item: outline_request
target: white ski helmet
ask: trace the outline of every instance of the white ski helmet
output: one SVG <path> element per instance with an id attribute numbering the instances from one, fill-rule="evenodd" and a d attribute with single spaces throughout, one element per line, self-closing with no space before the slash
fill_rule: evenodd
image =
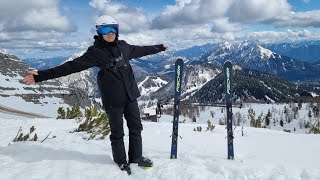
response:
<path id="1" fill-rule="evenodd" d="M 99 26 L 104 25 L 108 25 L 113 27 L 117 29 L 118 33 L 119 31 L 119 26 L 117 22 L 113 17 L 107 15 L 103 15 L 99 17 L 96 20 L 96 29 Z"/>

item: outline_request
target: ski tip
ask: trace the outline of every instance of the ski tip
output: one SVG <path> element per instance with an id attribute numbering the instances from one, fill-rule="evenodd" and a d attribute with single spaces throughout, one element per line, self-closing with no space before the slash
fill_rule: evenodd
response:
<path id="1" fill-rule="evenodd" d="M 226 60 L 228 61 L 225 61 L 223 65 L 226 66 L 232 66 L 232 62 L 230 60 Z"/>
<path id="2" fill-rule="evenodd" d="M 183 64 L 185 62 L 180 58 L 179 57 L 176 61 L 176 63 Z"/>

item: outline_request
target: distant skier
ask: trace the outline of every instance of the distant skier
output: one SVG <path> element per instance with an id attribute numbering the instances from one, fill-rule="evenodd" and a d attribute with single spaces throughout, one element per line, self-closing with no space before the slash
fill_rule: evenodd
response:
<path id="1" fill-rule="evenodd" d="M 124 170 L 131 174 L 129 163 L 136 163 L 140 166 L 145 167 L 149 167 L 153 166 L 153 162 L 149 159 L 142 156 L 142 141 L 141 132 L 143 128 L 141 122 L 137 99 L 140 95 L 129 60 L 140 57 L 161 52 L 166 50 L 169 47 L 163 44 L 148 46 L 139 46 L 131 45 L 122 40 L 118 40 L 119 34 L 119 26 L 116 20 L 110 16 L 103 15 L 97 18 L 96 23 L 96 30 L 98 35 L 94 36 L 95 41 L 93 46 L 89 47 L 87 51 L 80 57 L 56 67 L 50 69 L 39 71 L 30 71 L 23 81 L 27 84 L 31 84 L 68 75 L 74 73 L 93 67 L 99 67 L 100 69 L 97 76 L 97 80 L 104 108 L 108 116 L 111 129 L 111 133 L 110 137 L 114 162 L 117 163 L 121 170 Z M 123 114 L 126 120 L 129 131 L 129 138 L 128 163 L 127 161 L 124 143 L 123 139 L 124 135 L 123 124 Z"/>
<path id="2" fill-rule="evenodd" d="M 162 113 L 163 104 L 162 106 L 161 101 L 162 100 L 158 100 L 157 102 L 156 113 L 158 117 L 161 117 Z"/>

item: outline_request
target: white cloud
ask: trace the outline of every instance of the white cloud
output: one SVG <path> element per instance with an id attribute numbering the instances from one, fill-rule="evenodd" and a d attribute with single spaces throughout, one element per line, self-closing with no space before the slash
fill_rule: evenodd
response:
<path id="1" fill-rule="evenodd" d="M 291 5 L 286 0 L 176 0 L 176 4 L 166 6 L 159 16 L 152 20 L 146 11 L 140 8 L 126 6 L 119 1 L 103 0 L 91 0 L 89 4 L 97 10 L 97 16 L 105 14 L 113 16 L 119 23 L 120 27 L 120 39 L 124 39 L 129 43 L 137 45 L 149 45 L 161 43 L 169 44 L 170 48 L 181 48 L 208 43 L 219 42 L 224 40 L 231 41 L 235 41 L 248 39 L 264 41 L 288 41 L 314 39 L 320 39 L 319 35 L 303 28 L 312 26 L 315 27 L 320 27 L 320 11 L 318 10 L 303 12 L 293 12 Z M 83 50 L 90 46 L 92 41 L 87 39 L 92 37 L 80 37 L 81 35 L 69 32 L 75 31 L 75 28 L 59 8 L 59 0 L 31 0 L 27 1 L 15 0 L 6 1 L 0 0 L 0 36 L 1 48 L 5 48 L 26 55 L 34 52 L 38 55 L 45 54 L 55 54 L 59 55 L 67 52 Z M 262 25 L 270 27 L 289 27 L 296 30 L 288 30 L 284 32 L 274 31 L 249 32 L 251 25 Z M 94 27 L 91 27 L 92 32 L 95 33 Z M 91 24 L 95 21 L 93 18 Z"/>
<path id="2" fill-rule="evenodd" d="M 238 0 L 234 0 L 231 6 L 226 15 L 226 16 L 230 17 L 231 22 L 232 21 L 244 23 L 256 23 L 275 18 L 276 17 L 286 15 L 290 13 L 290 9 L 291 7 L 287 0 Z"/>
<path id="3" fill-rule="evenodd" d="M 287 0 L 209 0 L 177 0 L 175 5 L 168 5 L 161 14 L 152 21 L 152 27 L 156 29 L 173 28 L 179 27 L 185 25 L 190 25 L 213 24 L 217 31 L 224 32 L 231 32 L 238 31 L 241 25 L 249 24 L 269 24 L 278 27 L 280 26 L 285 27 L 310 27 L 308 26 L 320 27 L 320 11 L 296 12 L 292 12 L 292 7 Z"/>
<path id="4" fill-rule="evenodd" d="M 167 28 L 174 28 L 182 25 L 198 24 L 209 23 L 213 19 L 222 17 L 226 13 L 232 2 L 231 0 L 214 0 L 216 1 L 208 0 L 177 0 L 176 4 L 167 6 L 165 10 L 161 14 L 161 15 L 155 18 L 152 23 L 152 27 L 160 29 Z"/>
<path id="5" fill-rule="evenodd" d="M 1 48 L 9 49 L 11 52 L 18 53 L 15 55 L 22 55 L 29 52 L 29 57 L 31 52 L 35 52 L 54 51 L 58 49 L 62 51 L 69 49 L 76 49 L 79 47 L 79 43 L 65 43 L 65 38 L 68 33 L 75 32 L 77 29 L 59 8 L 59 0 L 30 0 L 26 1 L 16 0 L 0 0 L 0 40 Z M 54 52 L 59 56 L 60 52 Z M 62 39 L 58 41 L 57 39 Z"/>
<path id="6" fill-rule="evenodd" d="M 141 9 L 128 7 L 116 2 L 114 2 L 107 0 L 91 0 L 89 4 L 93 7 L 95 8 L 99 11 L 99 15 L 109 15 L 113 17 L 118 21 L 119 25 L 120 33 L 128 33 L 137 32 L 140 30 L 148 28 L 149 24 L 148 16 L 147 16 L 146 12 Z"/>
<path id="7" fill-rule="evenodd" d="M 47 40 L 41 40 L 37 41 L 31 40 L 22 40 L 24 39 L 18 40 L 20 44 L 14 43 L 17 41 L 14 41 L 2 42 L 1 45 L 7 48 L 10 54 L 18 55 L 19 58 L 34 57 L 40 57 L 44 58 L 47 57 L 68 56 L 76 52 L 87 49 L 87 48 L 92 44 L 86 41 L 81 42 L 73 41 L 71 40 L 66 42 L 62 37 L 61 39 Z"/>
<path id="8" fill-rule="evenodd" d="M 16 32 L 28 30 L 39 31 L 45 31 L 68 32 L 72 32 L 76 30 L 75 26 L 71 24 L 67 17 L 62 15 L 58 7 L 58 0 L 45 0 L 47 1 L 39 0 L 30 0 L 26 1 L 16 0 L 11 0 L 7 1 L 0 1 L 0 32 Z"/>
<path id="9" fill-rule="evenodd" d="M 125 35 L 120 38 L 126 40 L 128 43 L 136 45 L 146 45 L 159 44 L 163 43 L 169 45 L 170 49 L 179 49 L 202 44 L 209 43 L 217 42 L 225 40 L 230 41 L 234 40 L 235 36 L 234 33 L 217 33 L 211 32 L 211 26 L 207 25 L 208 26 L 201 26 L 197 27 L 191 26 L 188 28 L 185 26 L 181 28 L 169 29 L 154 29 L 148 30 L 143 33 L 133 33 Z"/>
<path id="10" fill-rule="evenodd" d="M 214 20 L 213 19 L 213 23 L 211 31 L 214 32 L 221 33 L 230 32 L 234 32 L 241 31 L 241 29 L 242 29 L 240 24 L 236 23 L 230 23 L 228 19 L 229 18 L 222 18 Z"/>
<path id="11" fill-rule="evenodd" d="M 67 38 L 65 33 L 55 32 L 53 31 L 49 32 L 43 31 L 39 32 L 33 31 L 20 31 L 22 32 L 7 33 L 9 32 L 0 33 L 0 37 L 1 47 L 4 47 L 9 49 L 13 49 L 18 48 L 18 49 L 29 48 L 48 48 L 49 51 L 51 46 L 56 49 L 58 48 L 63 49 L 71 49 L 73 48 L 80 49 L 84 47 L 79 46 L 79 42 L 77 45 L 71 45 L 76 43 L 70 43 L 70 41 L 73 42 L 72 38 Z"/>
<path id="12" fill-rule="evenodd" d="M 307 27 L 311 26 L 316 27 L 320 27 L 320 10 L 313 10 L 315 11 L 297 12 L 292 12 L 286 16 L 280 16 L 272 20 L 272 24 L 276 25 L 274 26 L 285 27 Z"/>
<path id="13" fill-rule="evenodd" d="M 239 40 L 246 40 L 244 39 L 257 40 L 267 42 L 289 41 L 298 41 L 314 39 L 320 39 L 320 35 L 313 33 L 308 30 L 305 29 L 301 30 L 293 30 L 289 29 L 285 32 L 269 31 L 254 32 L 250 32 L 246 34 L 246 35 L 242 37 L 238 37 Z"/>

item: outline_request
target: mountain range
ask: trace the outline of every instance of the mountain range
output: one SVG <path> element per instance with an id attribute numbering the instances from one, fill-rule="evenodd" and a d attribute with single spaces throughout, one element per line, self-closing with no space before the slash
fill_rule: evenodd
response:
<path id="1" fill-rule="evenodd" d="M 307 62 L 312 63 L 318 60 L 320 60 L 320 50 L 319 52 L 320 46 L 320 41 L 305 41 L 307 42 L 291 43 L 278 43 L 264 44 L 263 46 L 268 49 L 278 54 L 284 55 L 292 58 Z"/>
<path id="2" fill-rule="evenodd" d="M 182 96 L 185 101 L 204 102 L 218 102 L 223 100 L 223 91 L 221 74 L 224 61 L 231 60 L 237 69 L 235 72 L 235 100 L 280 102 L 293 100 L 296 96 L 313 96 L 319 94 L 315 88 L 307 89 L 300 88 L 295 84 L 306 82 L 311 83 L 320 81 L 320 60 L 316 61 L 310 61 L 316 59 L 316 57 L 311 58 L 311 52 L 301 53 L 297 53 L 294 57 L 285 55 L 283 48 L 279 47 L 286 47 L 286 52 L 297 48 L 312 47 L 312 52 L 315 52 L 313 48 L 320 48 L 319 44 L 315 42 L 308 44 L 295 45 L 273 44 L 267 44 L 251 41 L 244 41 L 237 43 L 224 42 L 213 44 L 207 44 L 177 51 L 171 51 L 132 60 L 131 62 L 142 96 L 142 100 L 155 99 L 162 97 L 172 98 L 173 87 L 174 63 L 177 58 L 182 58 L 185 62 L 186 66 L 183 78 L 183 92 Z M 96 83 L 96 74 L 99 69 L 90 69 L 70 76 L 59 78 L 59 81 L 64 84 L 82 89 L 87 92 L 91 96 L 100 97 Z M 80 52 L 69 58 L 68 61 L 80 56 L 84 52 Z M 277 49 L 277 53 L 269 49 Z M 314 88 L 319 85 L 313 85 Z"/>
<path id="3" fill-rule="evenodd" d="M 65 61 L 65 60 L 69 58 L 68 57 L 58 57 L 40 58 L 26 58 L 21 60 L 26 63 L 32 67 L 37 68 L 35 69 L 41 70 L 51 68 L 59 64 L 60 64 Z"/>

